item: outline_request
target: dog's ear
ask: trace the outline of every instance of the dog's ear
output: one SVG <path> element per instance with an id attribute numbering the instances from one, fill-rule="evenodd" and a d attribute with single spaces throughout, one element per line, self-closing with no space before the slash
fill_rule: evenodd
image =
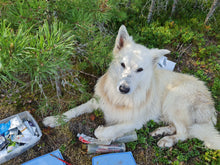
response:
<path id="1" fill-rule="evenodd" d="M 126 42 L 130 40 L 130 38 L 126 28 L 123 24 L 119 29 L 117 37 L 116 36 L 115 46 L 113 50 L 113 52 L 114 54 L 118 52 L 125 46 Z"/>
<path id="2" fill-rule="evenodd" d="M 151 49 L 153 57 L 153 61 L 152 59 L 153 65 L 156 65 L 161 57 L 165 55 L 170 53 L 170 51 L 166 49 Z"/>

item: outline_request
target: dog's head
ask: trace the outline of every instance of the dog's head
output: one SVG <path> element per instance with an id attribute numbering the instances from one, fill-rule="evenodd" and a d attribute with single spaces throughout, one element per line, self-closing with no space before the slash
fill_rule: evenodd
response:
<path id="1" fill-rule="evenodd" d="M 138 88 L 143 88 L 150 85 L 151 79 L 153 74 L 153 70 L 154 70 L 159 59 L 164 55 L 170 53 L 170 51 L 165 49 L 149 49 L 142 45 L 138 44 L 135 43 L 132 38 L 128 33 L 125 26 L 123 25 L 122 25 L 119 30 L 115 43 L 115 46 L 113 50 L 114 59 L 110 67 L 110 72 L 115 75 L 114 76 L 115 81 L 117 81 L 117 90 L 122 94 L 130 94 L 136 90 Z"/>

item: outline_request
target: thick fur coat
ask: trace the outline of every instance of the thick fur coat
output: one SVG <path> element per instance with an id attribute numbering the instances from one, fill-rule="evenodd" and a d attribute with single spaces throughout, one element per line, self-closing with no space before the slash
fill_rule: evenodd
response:
<path id="1" fill-rule="evenodd" d="M 103 111 L 106 124 L 105 126 L 99 126 L 95 131 L 95 136 L 100 139 L 107 140 L 113 140 L 135 129 L 139 129 L 150 120 L 158 121 L 162 121 L 169 126 L 157 128 L 151 135 L 155 136 L 166 135 L 158 141 L 158 146 L 163 147 L 171 147 L 180 140 L 185 140 L 189 138 L 197 138 L 203 141 L 207 147 L 214 149 L 220 149 L 220 133 L 213 127 L 216 123 L 216 114 L 213 101 L 210 93 L 203 82 L 192 76 L 160 69 L 157 68 L 157 61 L 163 56 L 171 51 L 164 49 L 149 49 L 133 41 L 132 37 L 129 36 L 125 26 L 122 25 L 119 30 L 113 51 L 113 59 L 108 70 L 98 81 L 95 87 L 95 92 L 94 97 L 86 103 L 72 109 L 64 113 L 67 121 L 84 113 L 90 113 L 95 109 L 99 108 Z M 58 125 L 56 116 L 51 116 L 44 119 L 43 123 L 46 126 L 54 127 Z"/>

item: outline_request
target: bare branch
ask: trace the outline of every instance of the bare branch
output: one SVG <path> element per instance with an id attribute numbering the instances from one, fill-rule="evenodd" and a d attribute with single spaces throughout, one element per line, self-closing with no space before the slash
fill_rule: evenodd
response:
<path id="1" fill-rule="evenodd" d="M 165 7 L 165 11 L 167 11 L 167 7 L 168 7 L 169 0 L 166 0 Z"/>
<path id="2" fill-rule="evenodd" d="M 209 12 L 206 17 L 204 24 L 207 24 L 208 21 L 215 11 L 215 10 L 218 6 L 219 4 L 219 0 L 214 0 L 214 1 L 211 7 Z"/>
<path id="3" fill-rule="evenodd" d="M 171 15 L 172 17 L 175 12 L 177 3 L 178 3 L 178 0 L 174 0 L 171 13 Z"/>
<path id="4" fill-rule="evenodd" d="M 155 6 L 155 0 L 151 0 L 151 4 L 148 15 L 147 19 L 147 23 L 150 23 L 152 18 L 152 16 Z"/>
<path id="5" fill-rule="evenodd" d="M 56 76 L 55 81 L 56 88 L 57 96 L 59 99 L 62 95 L 61 81 L 59 76 L 60 75 Z"/>

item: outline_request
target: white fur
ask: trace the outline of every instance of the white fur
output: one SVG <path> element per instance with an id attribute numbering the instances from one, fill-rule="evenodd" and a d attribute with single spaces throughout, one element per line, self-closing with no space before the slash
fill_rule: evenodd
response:
<path id="1" fill-rule="evenodd" d="M 95 92 L 94 96 L 98 97 L 98 101 L 94 98 L 85 103 L 64 113 L 67 121 L 82 114 L 91 112 L 97 108 L 102 109 L 107 126 L 99 126 L 95 131 L 95 136 L 100 139 L 108 139 L 113 140 L 120 136 L 135 129 L 140 129 L 148 120 L 162 121 L 173 126 L 158 129 L 152 133 L 152 136 L 165 135 L 172 135 L 163 137 L 157 144 L 161 147 L 170 147 L 180 140 L 185 140 L 193 137 L 198 138 L 204 141 L 207 147 L 215 149 L 220 149 L 220 136 L 218 132 L 214 127 L 216 123 L 216 115 L 212 98 L 210 93 L 202 82 L 192 76 L 182 74 L 163 70 L 157 69 L 156 65 L 160 57 L 170 52 L 164 49 L 149 49 L 141 45 L 135 43 L 128 34 L 125 26 L 121 26 L 119 30 L 114 49 L 113 50 L 114 58 L 108 70 L 98 81 L 95 88 Z M 55 116 L 51 116 L 44 119 L 43 123 L 46 126 L 54 127 L 58 125 Z M 120 86 L 128 87 L 130 92 L 124 93 L 120 90 Z M 141 67 L 143 71 L 137 72 Z"/>

